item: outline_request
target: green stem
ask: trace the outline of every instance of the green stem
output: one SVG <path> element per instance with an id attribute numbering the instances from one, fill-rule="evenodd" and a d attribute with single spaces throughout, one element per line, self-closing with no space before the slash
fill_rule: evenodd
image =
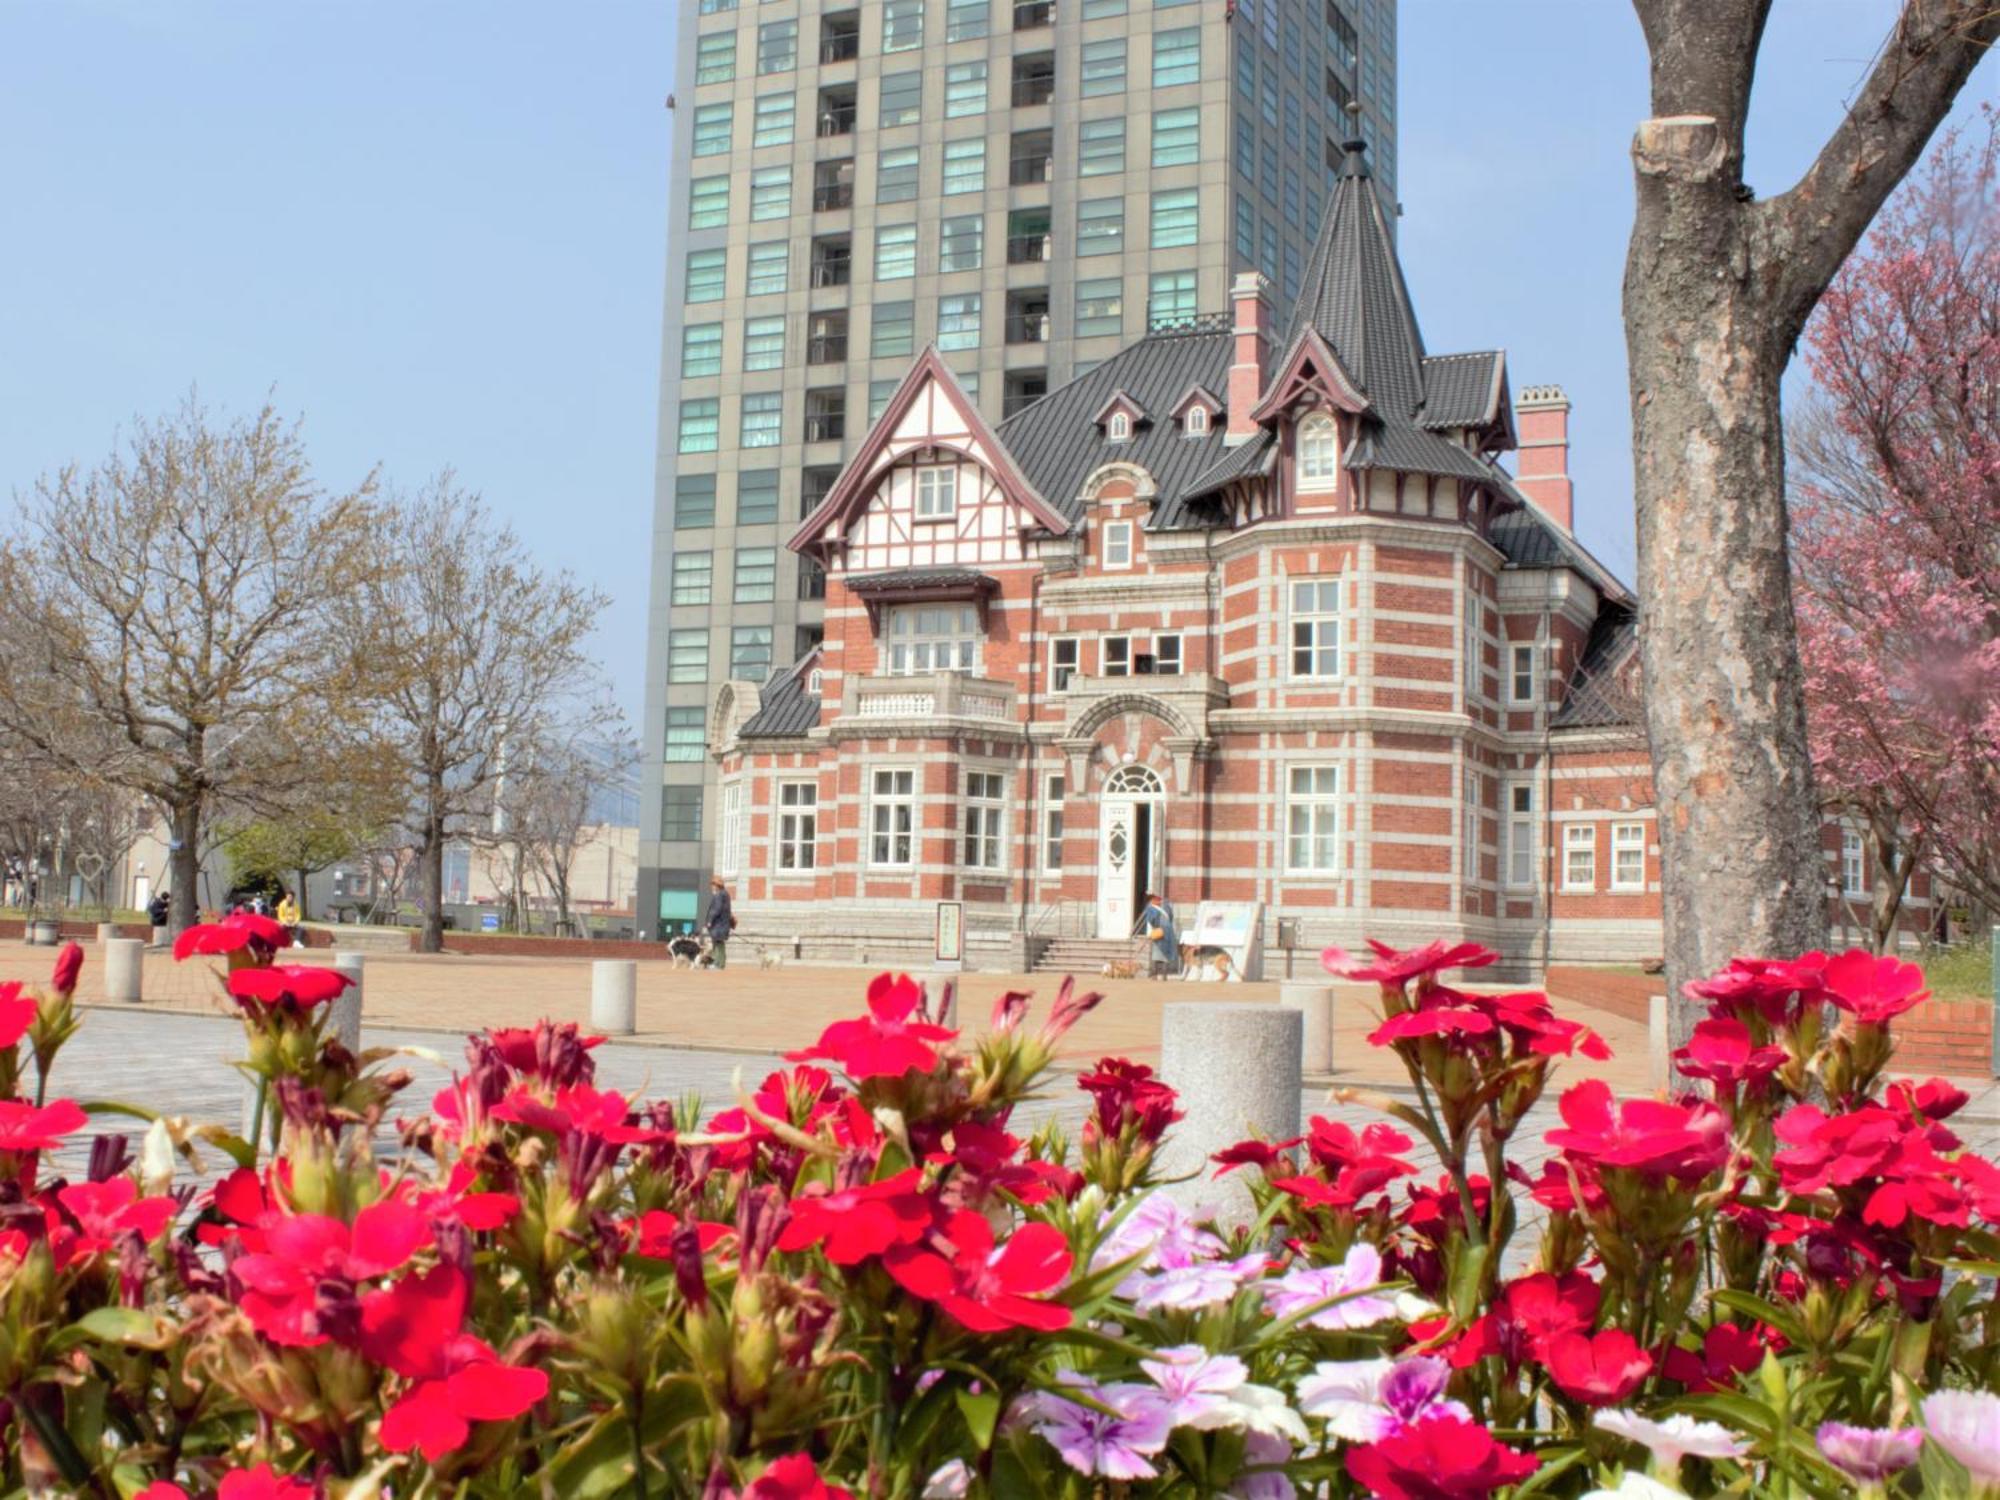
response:
<path id="1" fill-rule="evenodd" d="M 260 1076 L 254 1106 L 248 1141 L 252 1149 L 251 1169 L 255 1171 L 261 1156 L 263 1126 L 266 1108 L 268 1080 Z"/>
<path id="2" fill-rule="evenodd" d="M 632 1492 L 636 1500 L 647 1500 L 648 1490 L 642 1428 L 644 1397 L 643 1389 L 635 1383 L 628 1403 L 632 1453 L 634 1468 Z"/>
<path id="3" fill-rule="evenodd" d="M 1476 1214 L 1473 1196 L 1465 1176 L 1462 1154 L 1448 1144 L 1420 1068 L 1411 1065 L 1408 1070 L 1415 1085 L 1422 1110 L 1430 1128 L 1433 1143 L 1447 1172 L 1454 1180 L 1468 1237 L 1476 1249 L 1485 1243 L 1484 1227 Z"/>

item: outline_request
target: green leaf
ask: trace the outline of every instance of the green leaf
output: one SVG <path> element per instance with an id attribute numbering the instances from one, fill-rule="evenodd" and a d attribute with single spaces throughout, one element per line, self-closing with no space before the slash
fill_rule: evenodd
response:
<path id="1" fill-rule="evenodd" d="M 109 1306 L 94 1309 L 71 1326 L 83 1335 L 99 1342 L 158 1351 L 169 1347 L 179 1338 L 179 1326 L 145 1309 Z"/>
<path id="2" fill-rule="evenodd" d="M 957 1406 L 978 1448 L 983 1451 L 991 1447 L 1001 1408 L 999 1395 L 990 1388 L 977 1394 L 961 1389 L 954 1394 Z"/>
<path id="3" fill-rule="evenodd" d="M 629 1426 L 622 1412 L 611 1410 L 601 1414 L 589 1430 L 558 1453 L 548 1472 L 552 1492 L 576 1500 L 607 1500 L 613 1496 L 629 1492 L 633 1475 Z"/>

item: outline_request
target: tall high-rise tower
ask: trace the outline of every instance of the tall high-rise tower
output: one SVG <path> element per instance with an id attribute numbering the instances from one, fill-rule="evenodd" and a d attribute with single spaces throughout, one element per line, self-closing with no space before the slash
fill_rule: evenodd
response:
<path id="1" fill-rule="evenodd" d="M 872 0 L 811 10 L 795 0 L 684 0 L 677 71 L 647 678 L 638 902 L 641 931 L 698 917 L 716 822 L 708 716 L 723 681 L 761 681 L 819 638 L 821 579 L 783 544 L 824 493 L 919 349 L 933 342 L 989 416 L 1003 418 L 1086 370 L 1148 328 L 1226 313 L 1232 274 L 1259 268 L 1285 301 L 1295 295 L 1346 139 L 1367 140 L 1376 181 L 1394 209 L 1397 0 Z"/>

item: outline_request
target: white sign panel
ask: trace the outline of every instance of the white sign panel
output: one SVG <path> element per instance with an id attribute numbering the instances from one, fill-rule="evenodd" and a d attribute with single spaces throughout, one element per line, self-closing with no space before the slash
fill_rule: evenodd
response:
<path id="1" fill-rule="evenodd" d="M 1182 977 L 1188 980 L 1224 980 L 1232 982 L 1261 979 L 1262 952 L 1261 935 L 1261 902 L 1234 903 L 1205 901 L 1199 905 L 1194 923 L 1181 931 L 1184 965 Z"/>

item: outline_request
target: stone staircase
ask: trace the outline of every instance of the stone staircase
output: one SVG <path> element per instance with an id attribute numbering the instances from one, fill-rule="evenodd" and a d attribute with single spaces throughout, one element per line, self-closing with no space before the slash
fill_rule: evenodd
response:
<path id="1" fill-rule="evenodd" d="M 411 929 L 401 927 L 340 924 L 321 927 L 313 924 L 330 934 L 333 948 L 343 951 L 380 952 L 410 952 Z"/>
<path id="2" fill-rule="evenodd" d="M 1106 962 L 1143 961 L 1139 942 L 1135 939 L 1122 940 L 1072 937 L 1058 937 L 1036 958 L 1034 972 L 1072 974 L 1082 977 L 1101 975 Z"/>

